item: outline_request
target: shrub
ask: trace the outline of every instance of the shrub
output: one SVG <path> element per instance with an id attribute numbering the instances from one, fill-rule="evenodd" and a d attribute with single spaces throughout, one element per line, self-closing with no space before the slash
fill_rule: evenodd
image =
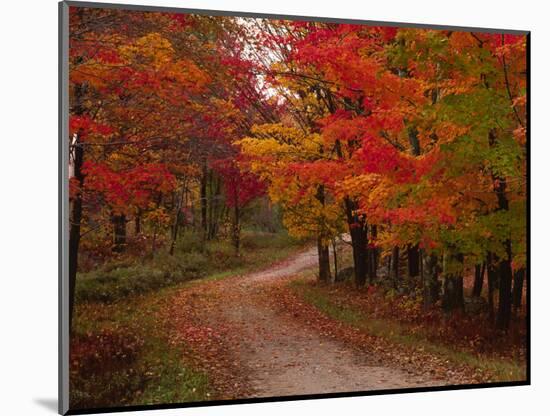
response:
<path id="1" fill-rule="evenodd" d="M 123 262 L 107 264 L 98 271 L 87 273 L 80 273 L 77 279 L 75 295 L 77 302 L 90 301 L 112 302 L 127 296 L 140 294 L 174 284 L 203 277 L 208 273 L 210 261 L 203 253 L 184 253 L 173 256 L 166 254 L 159 255 L 148 264 L 144 265 L 139 264 L 130 266 Z"/>
<path id="2" fill-rule="evenodd" d="M 75 409 L 82 409 L 92 407 L 105 407 L 115 405 L 119 405 L 132 398 L 136 391 L 142 389 L 146 381 L 140 372 L 133 368 L 144 342 L 133 334 L 104 329 L 96 333 L 74 336 L 71 339 L 70 353 L 71 369 L 70 373 L 71 395 L 71 407 Z"/>
<path id="3" fill-rule="evenodd" d="M 209 259 L 203 254 L 195 252 L 191 252 L 189 253 L 178 253 L 173 256 L 167 254 L 163 254 L 156 257 L 153 262 L 154 267 L 162 270 L 167 280 L 167 284 L 182 282 L 206 276 L 209 266 Z"/>
<path id="4" fill-rule="evenodd" d="M 166 284 L 166 277 L 164 271 L 145 266 L 134 266 L 118 268 L 106 271 L 102 269 L 98 271 L 78 275 L 75 294 L 77 302 L 86 301 L 97 301 L 110 302 L 126 296 L 139 294 L 162 287 Z"/>

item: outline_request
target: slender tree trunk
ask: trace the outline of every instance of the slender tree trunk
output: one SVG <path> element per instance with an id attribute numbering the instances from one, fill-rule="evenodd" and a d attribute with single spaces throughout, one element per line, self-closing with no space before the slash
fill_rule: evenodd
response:
<path id="1" fill-rule="evenodd" d="M 407 245 L 407 253 L 408 267 L 409 277 L 412 278 L 419 276 L 420 267 L 419 244 L 413 245 Z"/>
<path id="2" fill-rule="evenodd" d="M 514 273 L 514 277 L 513 296 L 512 294 L 514 310 L 518 310 L 520 308 L 522 303 L 523 287 L 526 273 L 525 268 L 521 268 Z"/>
<path id="3" fill-rule="evenodd" d="M 376 280 L 377 276 L 378 265 L 379 259 L 379 251 L 376 247 L 374 242 L 375 242 L 377 235 L 377 226 L 375 225 L 370 226 L 371 232 L 371 237 L 372 245 L 369 244 L 368 253 L 368 274 L 369 280 L 372 284 Z"/>
<path id="4" fill-rule="evenodd" d="M 71 205 L 71 212 L 69 222 L 69 284 L 69 327 L 72 328 L 72 321 L 74 306 L 74 302 L 76 281 L 76 277 L 78 266 L 79 245 L 81 233 L 80 233 L 82 218 L 83 205 L 81 192 L 83 188 L 84 176 L 82 172 L 83 156 L 83 148 L 76 142 L 74 149 L 74 155 L 73 170 L 75 178 L 79 188 L 78 192 L 73 199 Z"/>
<path id="5" fill-rule="evenodd" d="M 207 193 L 208 171 L 206 159 L 204 157 L 202 167 L 202 172 L 200 180 L 200 204 L 201 220 L 201 224 L 203 236 L 203 240 L 206 240 L 208 231 L 207 212 L 208 208 Z"/>
<path id="6" fill-rule="evenodd" d="M 213 221 L 215 198 L 214 200 L 213 178 L 213 174 L 212 170 L 209 170 L 207 176 L 207 192 L 209 204 L 208 202 L 207 207 L 207 224 L 206 228 L 207 232 L 207 239 L 210 240 L 213 238 Z"/>
<path id="7" fill-rule="evenodd" d="M 113 246 L 112 251 L 114 252 L 121 253 L 125 251 L 126 245 L 126 216 L 123 214 L 113 214 L 111 218 L 113 226 Z"/>
<path id="8" fill-rule="evenodd" d="M 487 256 L 487 271 L 488 293 L 488 300 L 489 312 L 492 319 L 494 316 L 494 293 L 498 277 L 498 273 L 497 269 L 495 265 L 495 258 L 494 254 L 490 252 Z"/>
<path id="9" fill-rule="evenodd" d="M 505 241 L 506 251 L 506 258 L 501 260 L 499 264 L 499 272 L 500 276 L 499 283 L 499 302 L 496 320 L 496 328 L 503 330 L 507 330 L 510 324 L 512 308 L 512 282 L 513 276 L 511 262 L 511 244 L 510 240 Z"/>
<path id="10" fill-rule="evenodd" d="M 472 291 L 472 297 L 477 297 L 478 299 L 481 295 L 483 287 L 484 276 L 485 272 L 486 265 L 485 261 L 480 264 L 476 264 L 475 267 L 475 272 L 474 285 Z"/>
<path id="11" fill-rule="evenodd" d="M 330 282 L 331 277 L 330 268 L 330 258 L 329 249 L 328 245 L 324 244 L 320 235 L 317 240 L 318 254 L 319 262 L 318 260 L 319 266 L 319 280 L 326 283 Z"/>
<path id="12" fill-rule="evenodd" d="M 140 209 L 138 208 L 134 218 L 135 224 L 134 233 L 136 236 L 140 234 L 141 234 L 141 216 L 142 214 Z"/>
<path id="13" fill-rule="evenodd" d="M 330 257 L 329 248 L 327 244 L 323 243 L 323 238 L 324 236 L 322 231 L 320 231 L 317 238 L 318 252 L 319 274 L 319 280 L 325 282 L 330 282 L 331 277 L 330 270 Z M 316 198 L 321 204 L 323 207 L 325 204 L 325 189 L 323 185 L 318 185 L 317 187 Z"/>
<path id="14" fill-rule="evenodd" d="M 444 278 L 444 282 L 442 304 L 442 308 L 447 312 L 455 310 L 464 310 L 463 277 L 463 256 L 460 254 L 455 254 L 451 256 L 450 271 L 446 272 Z"/>
<path id="15" fill-rule="evenodd" d="M 210 239 L 213 239 L 217 238 L 219 227 L 220 218 L 223 211 L 221 208 L 222 205 L 220 201 L 221 189 L 221 183 L 220 179 L 216 177 L 213 181 L 213 197 L 211 205 L 212 205 L 212 217 L 210 221 Z"/>
<path id="16" fill-rule="evenodd" d="M 418 131 L 416 127 L 413 127 L 408 129 L 408 134 L 409 142 L 411 146 L 411 154 L 414 156 L 419 156 L 421 152 L 419 139 L 418 138 Z"/>
<path id="17" fill-rule="evenodd" d="M 209 179 L 208 184 L 209 191 L 208 220 L 208 239 L 211 240 L 217 238 L 219 220 L 220 218 L 220 207 L 221 205 L 220 200 L 221 182 L 219 178 L 215 176 L 213 170 L 210 170 L 208 175 Z"/>
<path id="18" fill-rule="evenodd" d="M 391 279 L 392 275 L 392 256 L 391 254 L 387 256 L 387 278 L 390 279 Z"/>
<path id="19" fill-rule="evenodd" d="M 70 148 L 70 152 L 72 155 L 72 161 L 73 177 L 78 187 L 77 191 L 70 204 L 69 231 L 69 274 L 68 278 L 69 282 L 69 329 L 72 330 L 72 320 L 73 316 L 76 279 L 78 267 L 79 247 L 81 235 L 81 227 L 83 212 L 83 189 L 85 176 L 82 170 L 84 159 L 84 149 L 80 142 L 81 131 L 76 133 L 73 143 L 73 137 L 69 137 Z M 79 116 L 84 114 L 83 99 L 84 101 L 84 86 L 81 84 L 76 84 L 74 88 L 74 104 L 72 107 L 72 113 Z"/>
<path id="20" fill-rule="evenodd" d="M 174 221 L 172 231 L 172 239 L 169 251 L 169 254 L 172 255 L 174 254 L 175 245 L 176 245 L 180 221 L 181 217 L 181 213 L 184 196 L 186 184 L 184 180 L 183 182 L 181 192 L 178 201 L 176 205 L 176 212 L 174 217 Z"/>
<path id="21" fill-rule="evenodd" d="M 338 276 L 338 269 L 337 250 L 337 246 L 336 241 L 334 238 L 332 241 L 333 254 L 334 266 L 334 280 L 336 280 Z"/>
<path id="22" fill-rule="evenodd" d="M 234 202 L 233 200 L 234 206 L 233 227 L 232 238 L 236 256 L 240 256 L 240 214 L 241 216 L 238 197 L 238 190 L 235 190 L 234 195 Z"/>
<path id="23" fill-rule="evenodd" d="M 392 272 L 391 276 L 393 283 L 394 288 L 398 289 L 397 288 L 399 284 L 399 248 L 398 246 L 394 246 L 392 252 L 392 261 L 391 259 L 392 267 Z"/>
<path id="24" fill-rule="evenodd" d="M 423 262 L 422 261 L 423 287 L 423 302 L 425 309 L 433 305 L 438 301 L 439 297 L 440 284 L 438 278 L 438 265 L 437 256 L 433 254 L 425 254 L 422 256 Z"/>

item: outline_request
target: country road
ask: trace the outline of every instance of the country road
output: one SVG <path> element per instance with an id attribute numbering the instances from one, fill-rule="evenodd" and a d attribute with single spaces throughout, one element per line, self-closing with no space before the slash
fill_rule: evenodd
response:
<path id="1" fill-rule="evenodd" d="M 288 279 L 305 270 L 315 268 L 317 261 L 317 253 L 315 247 L 292 256 L 288 259 L 265 270 L 214 282 L 206 282 L 183 290 L 176 295 L 169 314 L 175 323 L 175 338 L 190 344 L 201 357 L 201 365 L 209 374 L 210 378 L 226 398 L 237 397 L 263 397 L 357 391 L 440 385 L 442 381 L 412 374 L 404 369 L 396 368 L 390 363 L 386 363 L 374 354 L 361 352 L 312 328 L 294 311 L 280 309 L 266 294 L 270 286 Z"/>

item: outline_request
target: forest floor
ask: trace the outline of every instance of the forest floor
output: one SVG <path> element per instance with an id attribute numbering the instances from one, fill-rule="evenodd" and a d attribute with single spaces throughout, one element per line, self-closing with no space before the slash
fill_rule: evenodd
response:
<path id="1" fill-rule="evenodd" d="M 186 352 L 187 358 L 208 375 L 210 387 L 214 389 L 216 398 L 223 399 L 330 393 L 477 383 L 486 381 L 485 375 L 476 368 L 458 365 L 439 355 L 418 348 L 398 344 L 370 334 L 344 321 L 335 319 L 299 296 L 293 288 L 293 284 L 308 275 L 313 276 L 317 262 L 316 248 L 304 250 L 265 270 L 184 287 L 175 292 L 162 313 L 168 326 L 171 346 L 181 346 Z"/>
<path id="2" fill-rule="evenodd" d="M 85 287 L 88 299 L 77 304 L 74 333 L 71 342 L 71 405 L 74 409 L 166 403 L 200 402 L 208 400 L 316 394 L 526 380 L 525 334 L 521 330 L 513 337 L 503 337 L 488 330 L 477 315 L 442 315 L 436 311 L 422 311 L 418 304 L 406 296 L 389 296 L 383 289 L 373 286 L 357 289 L 351 281 L 323 285 L 317 281 L 317 250 L 273 236 L 250 235 L 238 261 L 228 264 L 220 248 L 212 249 L 208 261 L 212 268 L 207 276 L 106 301 L 96 294 L 118 294 L 123 283 L 127 286 L 141 283 L 142 274 L 130 279 L 136 268 L 116 269 L 111 280 L 108 270 L 84 277 L 93 281 Z M 351 259 L 344 249 L 339 264 L 345 267 Z M 184 256 L 173 261 L 183 262 L 190 258 Z M 124 279 L 115 280 L 119 273 Z"/>

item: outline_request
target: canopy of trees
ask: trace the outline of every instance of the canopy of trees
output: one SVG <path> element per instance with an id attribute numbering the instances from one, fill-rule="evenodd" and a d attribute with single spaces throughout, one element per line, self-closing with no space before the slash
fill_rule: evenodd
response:
<path id="1" fill-rule="evenodd" d="M 85 249 L 99 258 L 113 252 L 166 250 L 172 252 L 180 229 L 188 225 L 201 230 L 204 239 L 213 239 L 227 230 L 238 255 L 241 209 L 262 195 L 281 208 L 285 227 L 295 236 L 315 239 L 319 255 L 319 278 L 327 282 L 336 277 L 330 266 L 329 245 L 348 234 L 352 248 L 356 286 L 372 284 L 382 277 L 398 287 L 405 278 L 400 267 L 400 253 L 406 252 L 408 278 L 419 282 L 426 307 L 439 302 L 447 310 L 464 308 L 463 277 L 466 269 L 476 267 L 475 296 L 480 295 L 486 269 L 491 309 L 496 292 L 495 325 L 507 330 L 518 294 L 520 302 L 526 264 L 526 104 L 526 36 L 453 31 L 159 13 L 103 9 L 70 8 L 70 135 L 67 139 L 71 157 L 70 280 L 73 294 L 80 250 Z"/>

